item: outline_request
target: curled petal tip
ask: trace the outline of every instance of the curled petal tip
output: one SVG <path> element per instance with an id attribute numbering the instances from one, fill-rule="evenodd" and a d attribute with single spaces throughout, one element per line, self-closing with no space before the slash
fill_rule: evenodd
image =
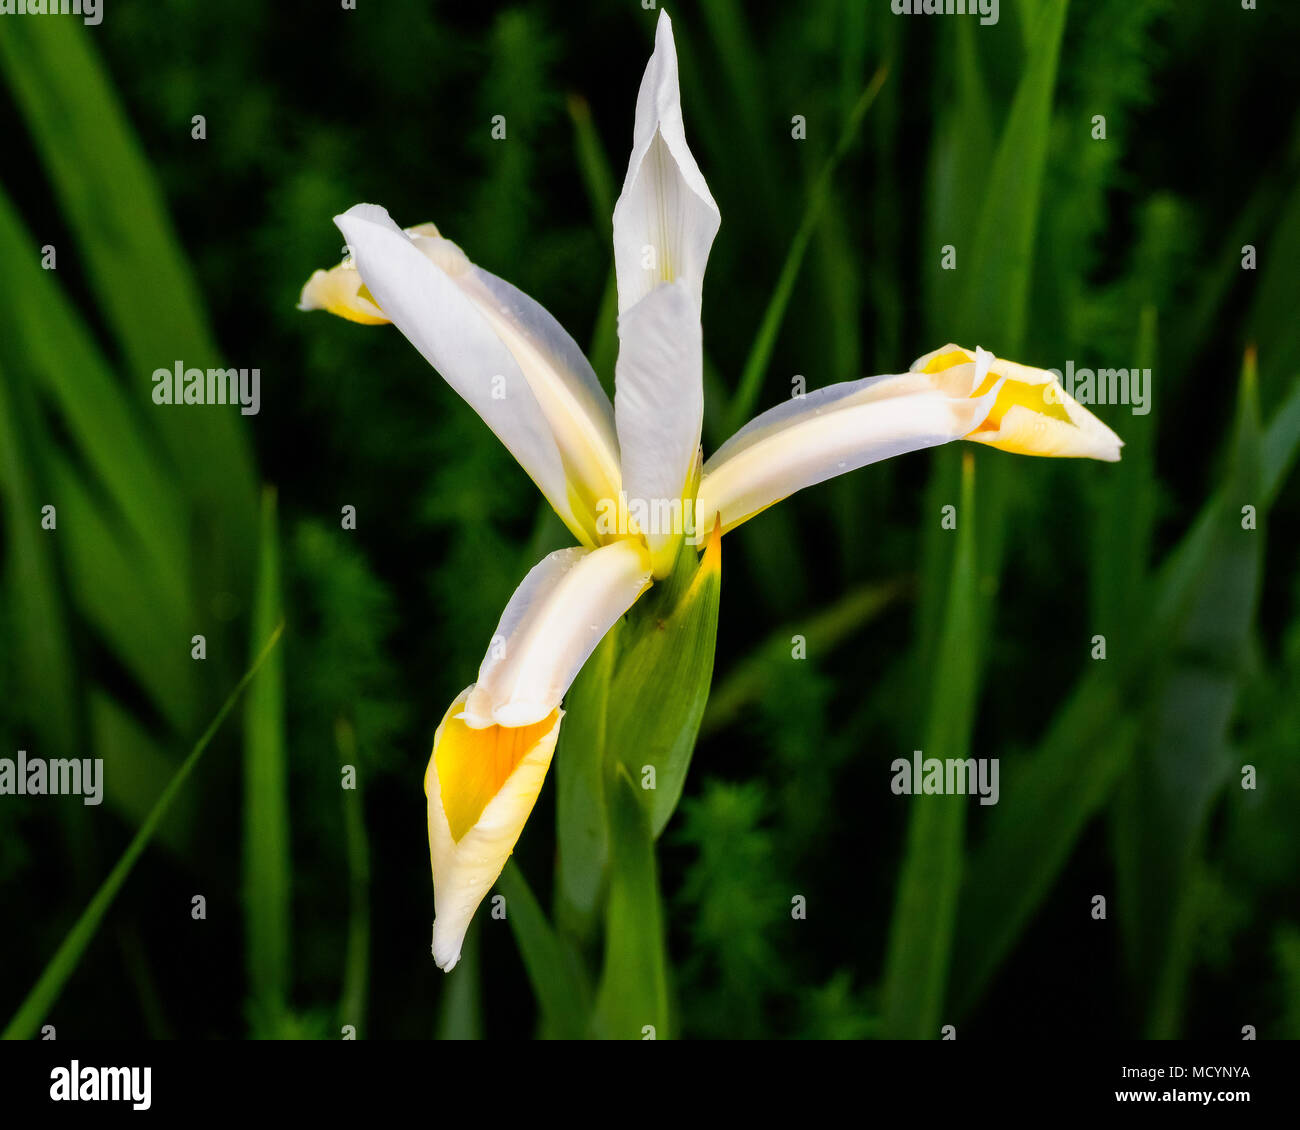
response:
<path id="1" fill-rule="evenodd" d="M 563 713 L 558 709 L 537 725 L 515 728 L 496 726 L 473 730 L 458 719 L 470 689 L 465 690 L 452 705 L 438 729 L 424 779 L 435 910 L 431 951 L 438 967 L 449 971 L 459 959 L 464 937 L 476 909 L 496 881 L 510 855 L 535 804 L 553 754 Z"/>
<path id="2" fill-rule="evenodd" d="M 316 269 L 301 290 L 297 309 L 305 312 L 323 310 L 357 324 L 374 325 L 386 324 L 388 319 L 364 288 L 359 273 L 346 261 L 329 270 Z"/>
<path id="3" fill-rule="evenodd" d="M 440 931 L 436 919 L 433 926 L 433 934 L 431 948 L 431 952 L 438 968 L 445 972 L 449 972 L 458 964 L 461 954 L 463 937 L 454 941 L 444 936 L 440 938 Z"/>
<path id="4" fill-rule="evenodd" d="M 972 352 L 951 344 L 916 361 L 912 371 L 922 371 L 953 388 L 972 370 L 964 367 L 974 361 L 969 395 L 990 404 L 986 415 L 964 438 L 1016 454 L 1058 457 L 1087 458 L 1110 462 L 1117 461 L 1122 443 L 1118 435 L 1063 388 L 1057 373 L 1000 359 L 979 347 Z"/>

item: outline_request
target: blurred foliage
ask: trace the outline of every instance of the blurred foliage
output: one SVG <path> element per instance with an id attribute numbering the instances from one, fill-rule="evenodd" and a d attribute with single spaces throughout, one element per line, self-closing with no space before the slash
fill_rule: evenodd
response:
<path id="1" fill-rule="evenodd" d="M 706 444 L 716 446 L 732 417 L 785 399 L 797 374 L 812 387 L 901 368 L 949 339 L 1041 366 L 1152 367 L 1151 414 L 1097 409 L 1128 443 L 1120 465 L 1056 463 L 974 452 L 974 527 L 960 543 L 939 528 L 939 506 L 960 499 L 960 452 L 917 454 L 809 490 L 728 537 L 713 692 L 680 807 L 657 847 L 614 789 L 613 849 L 638 867 L 611 891 L 606 982 L 586 982 L 555 866 L 557 769 L 500 885 L 512 907 L 508 925 L 481 913 L 454 974 L 440 975 L 423 949 L 432 909 L 420 781 L 436 721 L 473 674 L 502 606 L 527 568 L 566 536 L 501 446 L 399 336 L 294 310 L 301 282 L 341 254 L 331 217 L 361 199 L 383 203 L 403 225 L 432 219 L 472 257 L 548 306 L 613 380 L 610 218 L 656 13 L 634 3 L 284 5 L 120 2 L 91 30 L 71 20 L 0 20 L 0 72 L 12 103 L 0 188 L 0 755 L 105 757 L 106 804 L 0 798 L 0 878 L 11 913 L 0 1014 L 11 1015 L 69 937 L 49 1018 L 63 1036 L 373 1036 L 571 1035 L 591 1002 L 610 1029 L 624 1024 L 620 976 L 683 1036 L 858 1038 L 958 1026 L 963 1038 L 1052 1028 L 1083 1036 L 1300 1037 L 1300 487 L 1292 470 L 1300 437 L 1300 96 L 1292 52 L 1300 11 L 1151 0 L 1003 0 L 1000 22 L 893 16 L 886 0 L 709 0 L 673 5 L 687 133 L 724 218 L 705 289 Z M 939 756 L 1001 757 L 1002 802 L 940 815 L 889 792 L 890 762 L 918 747 Z M 177 361 L 261 368 L 262 413 L 153 406 L 150 373 Z M 182 789 L 190 751 L 283 611 L 282 648 Z M 91 900 L 142 824 L 155 837 L 110 905 Z M 57 504 L 58 532 L 40 529 L 44 505 Z M 507 141 L 490 140 L 492 115 L 507 116 Z M 645 932 L 666 935 L 666 968 Z"/>

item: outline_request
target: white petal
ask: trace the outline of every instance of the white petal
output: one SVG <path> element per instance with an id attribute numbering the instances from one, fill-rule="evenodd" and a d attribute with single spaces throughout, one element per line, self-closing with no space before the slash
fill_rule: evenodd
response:
<path id="1" fill-rule="evenodd" d="M 795 491 L 871 463 L 966 436 L 984 420 L 995 401 L 1000 384 L 981 397 L 971 397 L 977 365 L 969 363 L 941 374 L 943 384 L 931 374 L 913 373 L 875 377 L 826 387 L 782 404 L 758 416 L 726 442 L 705 464 L 696 507 L 700 530 L 707 531 L 720 513 L 724 532 Z"/>
<path id="2" fill-rule="evenodd" d="M 642 503 L 642 529 L 652 553 L 655 576 L 662 577 L 671 569 L 673 554 L 684 528 L 680 503 L 699 450 L 703 412 L 701 327 L 697 308 L 682 282 L 662 285 L 619 317 L 620 350 L 616 366 L 615 410 L 622 461 L 622 485 L 633 515 Z"/>
<path id="3" fill-rule="evenodd" d="M 455 839 L 449 822 L 444 787 L 455 787 L 439 779 L 438 762 L 440 748 L 453 732 L 457 741 L 473 740 L 473 735 L 480 735 L 479 745 L 461 749 L 462 756 L 493 758 L 497 741 L 515 738 L 498 727 L 468 732 L 456 718 L 473 688 L 457 697 L 438 728 L 425 776 L 428 833 L 435 899 L 432 950 L 437 966 L 449 972 L 459 960 L 463 939 L 473 914 L 502 871 L 535 804 L 554 752 L 563 712 L 557 709 L 548 725 L 537 727 L 537 733 L 527 734 L 522 754 L 468 829 Z"/>
<path id="4" fill-rule="evenodd" d="M 513 285 L 472 263 L 457 244 L 440 236 L 416 237 L 413 242 L 425 255 L 438 265 L 484 316 L 519 365 L 555 437 L 568 478 L 591 509 L 598 500 L 616 496 L 620 486 L 618 445 L 612 406 L 582 349 L 545 308 Z"/>
<path id="5" fill-rule="evenodd" d="M 466 702 L 464 714 L 466 724 L 479 729 L 495 723 L 513 728 L 539 722 L 557 706 L 594 648 L 651 582 L 650 559 L 645 547 L 635 539 L 623 539 L 594 550 L 574 547 L 550 554 L 529 572 L 506 607 L 480 669 L 478 681 Z"/>
<path id="6" fill-rule="evenodd" d="M 613 214 L 614 249 L 620 314 L 628 310 L 664 281 L 683 280 L 699 308 L 704 273 L 711 245 L 720 225 L 720 214 L 686 142 L 681 109 L 676 55 L 670 18 L 662 11 L 657 25 L 655 49 L 644 74 L 637 101 L 633 148 L 623 188 Z"/>
<path id="7" fill-rule="evenodd" d="M 365 285 L 385 314 L 489 426 L 542 491 L 561 518 L 580 540 L 594 543 L 594 519 L 575 510 L 573 493 L 568 489 L 563 460 L 549 422 L 518 363 L 489 321 L 455 283 L 394 224 L 384 209 L 371 205 L 358 205 L 334 219 L 347 240 Z"/>

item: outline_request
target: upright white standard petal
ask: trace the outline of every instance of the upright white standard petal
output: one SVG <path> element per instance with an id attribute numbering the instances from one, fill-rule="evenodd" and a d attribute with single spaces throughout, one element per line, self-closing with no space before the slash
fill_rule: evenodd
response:
<path id="1" fill-rule="evenodd" d="M 529 572 L 506 606 L 479 671 L 478 681 L 466 698 L 463 715 L 466 725 L 475 729 L 494 725 L 518 727 L 539 723 L 554 710 L 596 645 L 651 583 L 650 554 L 637 539 L 625 538 L 593 550 L 575 547 L 551 553 Z"/>
<path id="2" fill-rule="evenodd" d="M 720 223 L 720 213 L 687 144 L 682 119 L 677 63 L 670 18 L 661 11 L 656 32 L 655 48 L 645 72 L 638 95 L 632 152 L 623 188 L 613 213 L 614 250 L 620 315 L 636 305 L 660 283 L 682 280 L 692 295 L 698 312 L 707 257 Z"/>
<path id="3" fill-rule="evenodd" d="M 457 697 L 439 725 L 425 775 L 428 834 L 435 900 L 432 951 L 438 967 L 449 971 L 458 962 L 466 930 L 473 914 L 502 871 L 535 804 L 554 752 L 563 712 L 557 708 L 536 724 L 520 728 L 496 726 L 472 730 L 459 716 L 472 687 Z"/>
<path id="4" fill-rule="evenodd" d="M 795 491 L 883 459 L 965 437 L 984 421 L 996 400 L 1000 383 L 982 396 L 973 396 L 989 363 L 987 357 L 944 373 L 941 379 L 923 372 L 881 376 L 825 387 L 763 412 L 721 446 L 705 464 L 695 509 L 701 531 L 708 531 L 720 514 L 724 533 Z"/>
<path id="5" fill-rule="evenodd" d="M 356 268 L 376 305 L 477 412 L 535 482 L 570 530 L 585 544 L 596 545 L 595 516 L 586 497 L 606 493 L 610 485 L 603 478 L 593 484 L 571 481 L 567 469 L 610 465 L 613 459 L 608 418 L 590 417 L 579 426 L 568 426 L 562 419 L 565 407 L 578 409 L 585 404 L 582 374 L 567 382 L 548 361 L 565 352 L 555 347 L 554 327 L 540 323 L 536 309 L 524 307 L 526 317 L 513 323 L 502 307 L 510 307 L 509 296 L 484 299 L 491 289 L 453 245 L 428 247 L 428 237 L 415 237 L 426 246 L 420 247 L 377 206 L 359 204 L 335 219 L 352 252 Z M 479 302 L 458 285 L 448 265 L 464 276 Z M 604 453 L 587 451 L 586 440 L 603 436 Z M 534 381 L 545 390 L 540 398 L 533 389 Z"/>
<path id="6" fill-rule="evenodd" d="M 622 483 L 630 512 L 635 516 L 651 552 L 654 575 L 660 579 L 669 573 L 684 529 L 683 498 L 687 481 L 694 469 L 700 442 L 703 415 L 702 340 L 698 309 L 683 282 L 662 284 L 619 317 L 620 350 L 616 365 L 616 420 L 622 459 Z"/>

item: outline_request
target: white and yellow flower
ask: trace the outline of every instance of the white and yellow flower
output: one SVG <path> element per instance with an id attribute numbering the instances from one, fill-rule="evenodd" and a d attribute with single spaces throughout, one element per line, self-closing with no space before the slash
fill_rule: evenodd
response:
<path id="1" fill-rule="evenodd" d="M 437 729 L 425 779 L 435 902 L 433 953 L 440 968 L 454 967 L 472 914 L 504 868 L 539 793 L 557 741 L 563 696 L 598 642 L 652 583 L 670 574 L 682 546 L 729 531 L 779 500 L 805 487 L 873 462 L 962 438 L 1023 454 L 1119 459 L 1119 437 L 1066 394 L 1053 374 L 950 345 L 919 359 L 908 372 L 826 387 L 763 412 L 699 465 L 703 408 L 701 306 L 705 267 L 721 216 L 684 137 L 671 20 L 661 13 L 654 50 L 638 94 L 632 154 L 612 222 L 621 338 L 612 405 L 577 344 L 538 302 L 479 267 L 430 223 L 402 231 L 381 207 L 361 203 L 335 219 L 352 255 L 333 270 L 315 272 L 302 291 L 301 309 L 323 309 L 362 324 L 393 323 L 501 439 L 580 544 L 549 555 L 527 574 L 502 616 L 475 682 L 456 698 Z M 632 521 L 604 522 L 612 505 Z M 647 521 L 655 513 L 685 516 L 685 521 Z M 690 515 L 699 515 L 704 529 L 692 530 Z"/>

